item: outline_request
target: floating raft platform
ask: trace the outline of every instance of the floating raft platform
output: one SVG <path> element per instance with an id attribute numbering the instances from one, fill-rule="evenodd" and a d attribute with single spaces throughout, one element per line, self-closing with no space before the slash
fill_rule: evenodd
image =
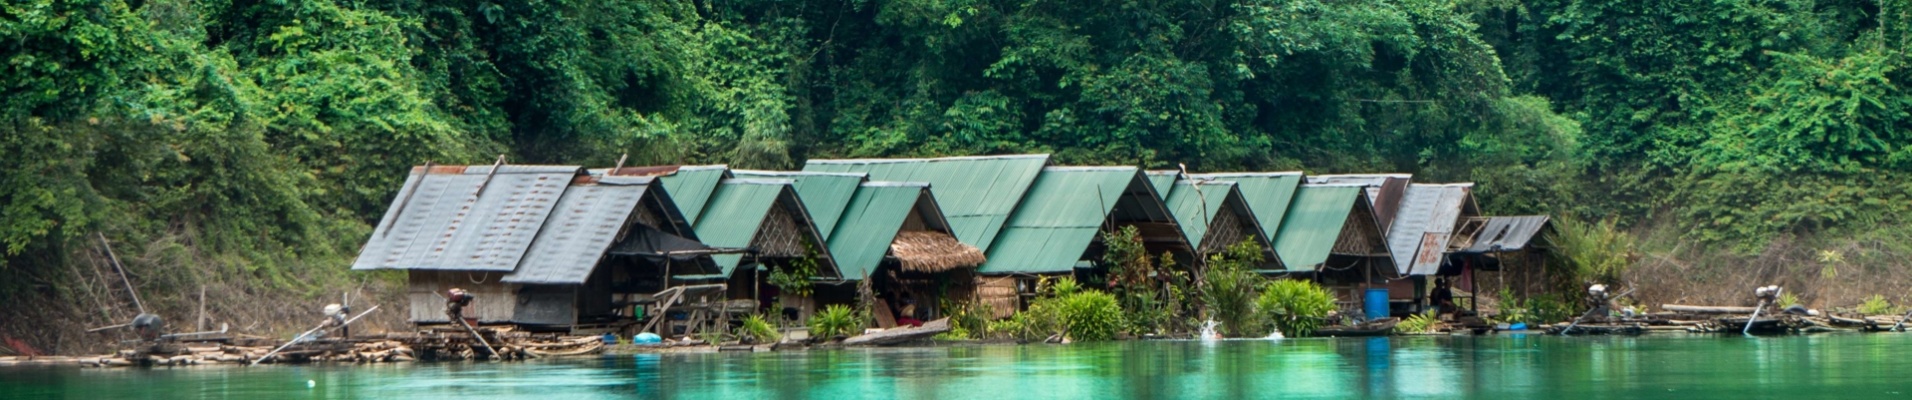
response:
<path id="1" fill-rule="evenodd" d="M 251 336 L 215 337 L 165 342 L 146 342 L 110 355 L 71 357 L 0 357 L 0 366 L 19 365 L 74 365 L 92 367 L 164 366 L 329 363 L 368 363 L 473 360 L 521 360 L 533 358 L 597 355 L 606 347 L 598 336 L 575 336 L 521 332 L 508 327 L 481 327 L 476 329 L 482 341 L 475 339 L 467 330 L 446 326 L 425 328 L 415 332 L 370 335 L 348 338 L 326 338 L 305 340 L 287 345 L 285 341 Z M 281 346 L 285 347 L 276 353 L 271 352 Z"/>

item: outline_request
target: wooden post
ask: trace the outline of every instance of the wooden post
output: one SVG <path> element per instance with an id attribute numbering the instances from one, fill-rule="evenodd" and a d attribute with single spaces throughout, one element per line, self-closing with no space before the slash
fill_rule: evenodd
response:
<path id="1" fill-rule="evenodd" d="M 201 285 L 199 292 L 199 302 L 196 331 L 205 331 L 206 320 L 205 309 L 205 286 Z"/>

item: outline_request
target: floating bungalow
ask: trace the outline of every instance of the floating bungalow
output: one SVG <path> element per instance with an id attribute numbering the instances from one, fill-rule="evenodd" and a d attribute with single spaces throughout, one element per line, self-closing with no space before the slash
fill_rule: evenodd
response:
<path id="1" fill-rule="evenodd" d="M 1387 242 L 1394 259 L 1396 276 L 1402 278 L 1390 282 L 1390 298 L 1399 305 L 1396 311 L 1418 312 L 1425 304 L 1424 296 L 1431 284 L 1430 277 L 1445 279 L 1456 277 L 1462 272 L 1458 269 L 1443 271 L 1447 254 L 1474 242 L 1473 238 L 1483 227 L 1484 221 L 1472 195 L 1472 183 L 1452 184 L 1410 184 L 1405 192 L 1396 218 L 1388 231 Z M 1471 292 L 1474 288 L 1457 285 L 1453 288 Z"/>
<path id="2" fill-rule="evenodd" d="M 622 301 L 659 285 L 667 264 L 703 274 L 714 269 L 686 218 L 655 181 L 646 177 L 593 177 L 577 166 L 435 166 L 415 167 L 351 268 L 355 270 L 399 269 L 408 271 L 411 320 L 420 324 L 447 323 L 442 294 L 452 287 L 462 288 L 479 298 L 464 314 L 483 323 L 511 323 L 529 330 L 583 332 L 614 329 L 636 322 Z"/>
<path id="3" fill-rule="evenodd" d="M 1289 269 L 1313 271 L 1313 278 L 1336 295 L 1340 308 L 1349 310 L 1356 309 L 1364 291 L 1376 287 L 1384 287 L 1394 266 L 1384 232 L 1363 185 L 1337 184 L 1302 184 L 1297 189 L 1276 236 L 1275 249 Z"/>
<path id="4" fill-rule="evenodd" d="M 959 241 L 952 235 L 948 222 L 925 182 L 867 182 L 867 172 L 798 172 L 734 170 L 734 175 L 744 178 L 790 179 L 814 219 L 842 273 L 840 279 L 819 279 L 814 301 L 803 300 L 809 308 L 825 304 L 855 304 L 857 284 L 870 278 L 874 294 L 888 306 L 880 308 L 900 310 L 903 294 L 907 293 L 912 301 L 924 304 L 937 304 L 953 293 L 966 300 L 973 290 L 974 269 L 985 257 L 980 250 Z M 931 307 L 922 307 L 918 320 L 933 319 L 938 312 Z M 889 313 L 879 313 L 879 320 L 890 317 Z"/>
<path id="5" fill-rule="evenodd" d="M 866 172 L 872 181 L 920 182 L 929 184 L 929 190 L 940 206 L 950 227 L 950 231 L 960 242 L 975 247 L 988 255 L 1003 228 L 1038 176 L 1049 163 L 1049 156 L 1045 154 L 1027 155 L 979 156 L 913 159 L 810 159 L 802 170 L 806 172 Z M 977 298 L 993 306 L 1000 317 L 1013 313 L 1020 301 L 1015 279 L 1003 277 L 985 277 L 977 281 Z"/>
<path id="6" fill-rule="evenodd" d="M 1018 291 L 1025 295 L 1033 294 L 1035 280 L 1038 276 L 1073 274 L 1078 269 L 1096 268 L 1106 248 L 1101 234 L 1133 225 L 1149 254 L 1176 253 L 1187 259 L 1192 249 L 1177 222 L 1141 170 L 1135 167 L 1045 167 L 988 251 L 988 259 L 979 269 L 979 273 L 988 276 L 1016 278 Z"/>
<path id="7" fill-rule="evenodd" d="M 1509 287 L 1523 294 L 1532 293 L 1540 286 L 1546 284 L 1549 277 L 1543 275 L 1547 269 L 1543 268 L 1554 246 L 1549 239 L 1555 231 L 1549 216 L 1541 215 L 1503 216 L 1486 217 L 1482 228 L 1469 245 L 1448 255 L 1447 264 L 1459 269 L 1470 287 L 1478 287 L 1483 278 L 1477 273 L 1483 271 L 1497 273 L 1491 274 L 1497 281 L 1495 287 Z"/>
<path id="8" fill-rule="evenodd" d="M 844 274 L 843 284 L 818 286 L 815 293 L 820 304 L 854 304 L 858 302 L 857 284 L 868 284 L 877 303 L 873 305 L 880 327 L 895 326 L 897 319 L 933 320 L 942 316 L 936 306 L 946 299 L 965 301 L 975 298 L 976 267 L 986 261 L 982 250 L 957 240 L 927 184 L 912 182 L 868 182 L 862 184 L 846 204 L 845 210 L 829 240 L 829 246 Z M 919 304 L 913 315 L 902 315 L 907 301 Z"/>
<path id="9" fill-rule="evenodd" d="M 730 254 L 713 256 L 721 272 L 714 276 L 681 276 L 685 281 L 728 281 L 731 299 L 757 299 L 765 306 L 774 303 L 775 288 L 767 284 L 766 279 L 773 268 L 796 268 L 798 263 L 814 263 L 816 277 L 827 279 L 841 279 L 840 274 L 817 227 L 796 193 L 791 181 L 782 179 L 753 179 L 733 178 L 718 182 L 694 227 L 704 244 L 716 247 L 735 247 L 749 249 L 746 254 Z"/>

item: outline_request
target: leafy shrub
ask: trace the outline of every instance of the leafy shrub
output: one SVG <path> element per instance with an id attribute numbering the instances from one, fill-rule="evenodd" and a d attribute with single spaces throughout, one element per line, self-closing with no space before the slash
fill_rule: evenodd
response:
<path id="1" fill-rule="evenodd" d="M 1793 293 L 1787 292 L 1781 294 L 1777 300 L 1777 304 L 1779 308 L 1785 308 L 1800 304 L 1799 300 Z"/>
<path id="2" fill-rule="evenodd" d="M 1858 308 L 1858 311 L 1865 315 L 1873 315 L 1894 314 L 1895 310 L 1891 303 L 1882 296 L 1876 294 L 1865 300 Z"/>
<path id="3" fill-rule="evenodd" d="M 1082 286 L 1072 277 L 1065 277 L 1052 280 L 1045 278 L 1043 279 L 1044 294 L 1055 297 L 1064 297 L 1075 293 L 1081 290 Z"/>
<path id="4" fill-rule="evenodd" d="M 848 307 L 840 304 L 835 304 L 827 307 L 822 311 L 812 316 L 809 322 L 809 332 L 812 337 L 826 340 L 839 336 L 846 336 L 856 334 L 860 329 L 860 317 Z"/>
<path id="5" fill-rule="evenodd" d="M 1439 321 L 1436 317 L 1433 309 L 1426 312 L 1410 316 L 1406 319 L 1396 325 L 1396 332 L 1413 333 L 1424 333 L 1433 332 Z"/>
<path id="6" fill-rule="evenodd" d="M 1614 283 L 1637 258 L 1634 237 L 1618 228 L 1615 221 L 1611 219 L 1593 223 L 1584 222 L 1570 216 L 1563 216 L 1554 220 L 1557 231 L 1550 234 L 1551 240 L 1562 250 L 1552 253 L 1556 259 L 1555 265 L 1570 277 L 1566 282 L 1576 285 L 1588 282 Z"/>
<path id="7" fill-rule="evenodd" d="M 944 314 L 948 316 L 950 323 L 950 331 L 936 336 L 936 340 L 964 340 L 973 339 L 983 333 L 987 332 L 989 324 L 988 316 L 994 313 L 987 304 L 963 303 L 945 303 Z"/>
<path id="8" fill-rule="evenodd" d="M 1323 318 L 1334 309 L 1334 298 L 1328 291 L 1311 281 L 1281 279 L 1269 283 L 1262 291 L 1256 302 L 1257 312 L 1282 332 L 1291 336 L 1306 336 L 1311 334 L 1323 324 Z"/>
<path id="9" fill-rule="evenodd" d="M 759 343 L 773 343 L 779 341 L 781 337 L 776 328 L 771 324 L 760 314 L 748 316 L 743 320 L 739 336 L 749 336 L 753 338 Z"/>
<path id="10" fill-rule="evenodd" d="M 1260 327 L 1254 326 L 1261 320 L 1257 316 L 1254 303 L 1256 296 L 1255 287 L 1260 278 L 1249 269 L 1262 260 L 1261 250 L 1254 242 L 1245 240 L 1232 246 L 1225 251 L 1211 256 L 1206 274 L 1206 285 L 1202 288 L 1201 298 L 1208 308 L 1209 317 L 1222 324 L 1221 331 L 1227 336 L 1240 336 L 1247 332 L 1260 331 Z"/>
<path id="11" fill-rule="evenodd" d="M 1056 314 L 1065 335 L 1074 341 L 1097 341 L 1113 339 L 1117 332 L 1125 325 L 1123 312 L 1113 295 L 1099 291 L 1087 290 L 1054 299 L 1058 309 Z"/>

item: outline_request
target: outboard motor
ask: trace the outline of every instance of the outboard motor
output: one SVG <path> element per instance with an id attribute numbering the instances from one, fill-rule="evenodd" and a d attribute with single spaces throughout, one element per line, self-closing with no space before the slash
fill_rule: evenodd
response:
<path id="1" fill-rule="evenodd" d="M 165 335 L 164 328 L 164 322 L 158 315 L 143 313 L 136 316 L 133 320 L 131 325 L 135 332 L 142 340 L 149 341 L 154 341 Z"/>

